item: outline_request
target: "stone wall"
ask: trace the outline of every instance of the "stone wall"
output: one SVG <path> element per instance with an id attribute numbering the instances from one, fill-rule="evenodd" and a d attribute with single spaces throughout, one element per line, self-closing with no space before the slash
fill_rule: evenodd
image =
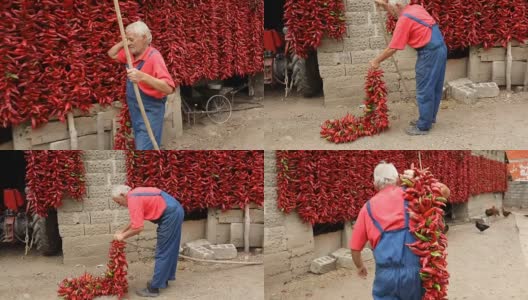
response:
<path id="1" fill-rule="evenodd" d="M 504 201 L 504 206 L 510 208 L 519 208 L 521 209 L 528 208 L 528 181 L 510 181 L 508 184 L 508 190 L 505 196 Z"/>
<path id="2" fill-rule="evenodd" d="M 237 247 L 240 248 L 244 247 L 244 224 L 245 218 L 243 209 L 233 209 L 222 212 L 220 209 L 209 209 L 208 213 L 206 233 L 206 239 L 212 244 L 233 244 Z M 250 218 L 250 247 L 263 247 L 264 219 L 264 210 L 251 203 L 249 212 Z"/>
<path id="3" fill-rule="evenodd" d="M 506 85 L 505 72 L 506 52 L 506 48 L 502 47 L 494 47 L 486 50 L 478 47 L 471 47 L 468 68 L 468 78 L 475 82 L 495 82 L 499 85 L 503 86 Z M 526 66 L 528 58 L 528 43 L 524 44 L 520 44 L 517 42 L 512 42 L 512 85 L 524 85 L 524 78 L 527 68 Z"/>

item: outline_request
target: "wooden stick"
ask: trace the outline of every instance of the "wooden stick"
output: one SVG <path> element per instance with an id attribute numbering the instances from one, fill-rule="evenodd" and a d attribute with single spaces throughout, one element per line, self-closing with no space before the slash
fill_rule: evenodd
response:
<path id="1" fill-rule="evenodd" d="M 528 60 L 527 58 L 526 64 L 526 68 L 524 78 L 524 92 L 528 92 Z"/>
<path id="2" fill-rule="evenodd" d="M 250 210 L 249 205 L 248 203 L 245 207 L 245 218 L 244 237 L 244 251 L 247 253 L 249 253 L 250 245 L 249 239 L 250 233 Z"/>
<path id="3" fill-rule="evenodd" d="M 70 111 L 67 115 L 68 122 L 68 126 L 70 138 L 70 149 L 73 150 L 78 150 L 78 143 L 77 132 L 75 126 L 73 113 L 71 112 Z"/>
<path id="4" fill-rule="evenodd" d="M 511 81 L 512 61 L 512 54 L 511 41 L 509 41 L 507 46 L 506 65 L 506 87 L 508 92 L 511 92 Z"/>
<path id="5" fill-rule="evenodd" d="M 97 149 L 100 150 L 105 150 L 105 134 L 104 121 L 105 123 L 104 117 L 104 113 L 100 111 L 97 115 L 96 123 L 97 141 Z"/>
<path id="6" fill-rule="evenodd" d="M 133 68 L 132 60 L 131 57 L 128 46 L 128 42 L 125 31 L 119 5 L 118 0 L 113 0 L 117 17 L 122 38 L 127 61 L 129 68 Z M 148 134 L 150 138 L 155 150 L 159 150 L 159 148 L 152 131 L 149 120 L 148 120 L 137 84 L 133 83 L 134 90 L 139 106 L 141 114 L 147 129 Z"/>

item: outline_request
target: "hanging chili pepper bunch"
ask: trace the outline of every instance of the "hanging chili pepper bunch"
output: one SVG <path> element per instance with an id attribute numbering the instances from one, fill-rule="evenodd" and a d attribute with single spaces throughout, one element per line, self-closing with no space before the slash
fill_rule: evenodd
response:
<path id="1" fill-rule="evenodd" d="M 104 277 L 94 277 L 93 275 L 86 273 L 77 278 L 69 279 L 65 279 L 59 284 L 58 295 L 64 299 L 69 300 L 90 300 L 96 297 L 114 295 L 121 299 L 128 292 L 127 270 L 127 265 L 125 250 L 126 242 L 114 241 L 111 242 L 109 254 L 109 260 Z"/>
<path id="2" fill-rule="evenodd" d="M 336 120 L 327 120 L 322 124 L 320 133 L 322 138 L 335 143 L 342 143 L 354 141 L 360 137 L 367 136 L 371 136 L 379 133 L 389 127 L 387 100 L 387 92 L 385 84 L 383 80 L 383 71 L 380 69 L 375 69 L 371 68 L 368 73 L 365 84 L 366 98 L 364 102 L 365 108 L 364 115 L 358 118 L 348 114 L 343 118 Z"/>
<path id="3" fill-rule="evenodd" d="M 470 151 L 323 151 L 306 151 L 276 151 L 277 185 L 278 190 L 277 199 L 279 209 L 285 213 L 289 213 L 295 210 L 304 221 L 314 224 L 319 223 L 335 223 L 354 219 L 365 202 L 376 193 L 373 183 L 373 170 L 378 163 L 383 160 L 394 164 L 397 170 L 403 170 L 411 164 L 419 165 L 420 160 L 423 167 L 431 170 L 440 181 L 450 187 L 451 191 L 449 202 L 454 204 L 467 202 L 471 195 L 486 193 L 506 191 L 507 176 L 506 164 L 488 159 L 472 156 Z"/>
<path id="4" fill-rule="evenodd" d="M 263 179 L 264 175 L 263 164 L 263 151 L 129 151 L 126 158 L 127 172 L 127 182 L 131 187 L 146 186 L 152 186 L 160 188 L 178 199 L 186 211 L 209 208 L 218 208 L 225 210 L 235 207 L 244 207 L 252 201 L 261 207 L 264 201 L 263 194 Z"/>
<path id="5" fill-rule="evenodd" d="M 443 219 L 444 214 L 442 207 L 446 206 L 447 199 L 443 197 L 438 186 L 434 184 L 438 182 L 428 170 L 420 170 L 414 167 L 414 178 L 408 179 L 402 177 L 402 184 L 406 187 L 405 194 L 405 199 L 409 202 L 410 230 L 418 240 L 408 245 L 411 251 L 420 257 L 420 265 L 421 263 L 420 275 L 425 293 L 422 299 L 427 300 L 436 300 L 447 299 L 447 290 L 449 275 L 447 268 L 447 239 L 443 232 L 445 225 Z"/>
<path id="6" fill-rule="evenodd" d="M 340 0 L 319 0 L 315 1 L 305 0 L 287 0 L 285 4 L 284 17 L 288 31 L 286 37 L 287 40 L 291 41 L 294 52 L 301 57 L 307 57 L 308 53 L 318 48 L 325 33 L 333 39 L 342 39 L 346 32 L 345 15 L 345 11 L 344 2 Z"/>
<path id="7" fill-rule="evenodd" d="M 27 197 L 31 210 L 41 216 L 47 216 L 49 208 L 59 208 L 62 204 L 62 200 L 67 196 L 80 201 L 86 192 L 85 179 L 85 172 L 81 151 L 70 151 L 66 150 L 46 151 L 26 151 L 25 157 L 27 162 L 26 169 L 26 181 L 29 192 Z"/>
<path id="8" fill-rule="evenodd" d="M 528 3 L 524 0 L 497 0 L 485 1 L 471 0 L 467 1 L 457 0 L 448 1 L 436 0 L 413 0 L 409 4 L 418 4 L 423 6 L 433 17 L 437 22 L 444 36 L 445 42 L 449 49 L 462 49 L 471 46 L 475 46 L 482 45 L 485 49 L 498 45 L 506 46 L 509 41 L 516 40 L 522 42 L 528 39 Z M 386 23 L 387 30 L 392 33 L 395 26 L 396 18 L 388 15 Z"/>
<path id="9" fill-rule="evenodd" d="M 131 120 L 126 101 L 122 103 L 123 106 L 118 116 L 119 122 L 119 127 L 117 131 L 116 135 L 114 139 L 114 150 L 131 150 L 135 149 L 134 137 L 132 131 L 132 127 Z"/>

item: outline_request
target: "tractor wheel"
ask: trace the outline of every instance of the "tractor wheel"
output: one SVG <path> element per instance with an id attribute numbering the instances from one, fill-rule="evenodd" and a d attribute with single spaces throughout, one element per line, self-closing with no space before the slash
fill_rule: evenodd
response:
<path id="1" fill-rule="evenodd" d="M 293 71 L 292 78 L 294 86 L 297 88 L 297 92 L 301 93 L 305 97 L 311 97 L 318 96 L 322 92 L 322 88 L 323 84 L 319 72 L 317 57 L 317 53 L 313 50 L 306 59 L 301 58 L 295 54 L 292 60 L 292 69 Z"/>
<path id="2" fill-rule="evenodd" d="M 50 256 L 58 254 L 62 248 L 62 242 L 61 238 L 59 234 L 58 225 L 57 212 L 54 210 L 49 210 L 48 217 L 44 218 L 37 215 L 33 215 L 32 226 L 33 238 L 33 242 L 37 250 L 38 251 L 45 256 Z"/>

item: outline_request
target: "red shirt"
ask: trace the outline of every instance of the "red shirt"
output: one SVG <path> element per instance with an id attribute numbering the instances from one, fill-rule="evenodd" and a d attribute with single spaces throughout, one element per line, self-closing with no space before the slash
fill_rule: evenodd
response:
<path id="1" fill-rule="evenodd" d="M 128 204 L 128 208 L 130 216 L 130 221 L 133 229 L 136 229 L 142 227 L 145 219 L 150 221 L 159 219 L 162 215 L 166 207 L 166 204 L 164 200 L 161 196 L 134 196 L 134 194 L 143 193 L 158 193 L 161 191 L 159 189 L 151 187 L 139 187 L 130 191 L 127 195 Z"/>
<path id="2" fill-rule="evenodd" d="M 389 186 L 377 193 L 370 201 L 371 211 L 373 216 L 384 230 L 394 230 L 403 228 L 405 224 L 404 205 L 404 192 L 402 188 L 398 186 Z M 374 250 L 378 243 L 382 233 L 377 229 L 369 215 L 365 204 L 360 211 L 355 224 L 349 245 L 352 250 L 361 251 L 364 247 L 368 240 Z"/>
<path id="3" fill-rule="evenodd" d="M 173 88 L 175 88 L 175 84 L 159 51 L 154 48 L 149 46 L 142 55 L 137 58 L 132 57 L 134 67 L 137 68 L 141 61 L 145 61 L 144 65 L 142 66 L 141 71 L 156 78 L 164 81 L 168 84 Z M 166 96 L 165 94 L 153 88 L 149 85 L 145 83 L 141 82 L 137 85 L 143 92 L 149 96 L 160 99 Z M 125 51 L 123 48 L 117 53 L 117 61 L 121 63 L 125 64 L 127 63 Z M 156 52 L 149 56 L 151 51 L 155 51 Z"/>
<path id="4" fill-rule="evenodd" d="M 429 28 L 403 15 L 405 13 L 415 17 L 421 20 L 427 24 L 432 25 L 436 23 L 433 17 L 420 5 L 409 5 L 405 7 L 396 24 L 392 39 L 389 45 L 391 49 L 403 50 L 407 44 L 413 48 L 420 48 L 428 44 L 431 39 L 432 33 L 432 29 Z"/>

